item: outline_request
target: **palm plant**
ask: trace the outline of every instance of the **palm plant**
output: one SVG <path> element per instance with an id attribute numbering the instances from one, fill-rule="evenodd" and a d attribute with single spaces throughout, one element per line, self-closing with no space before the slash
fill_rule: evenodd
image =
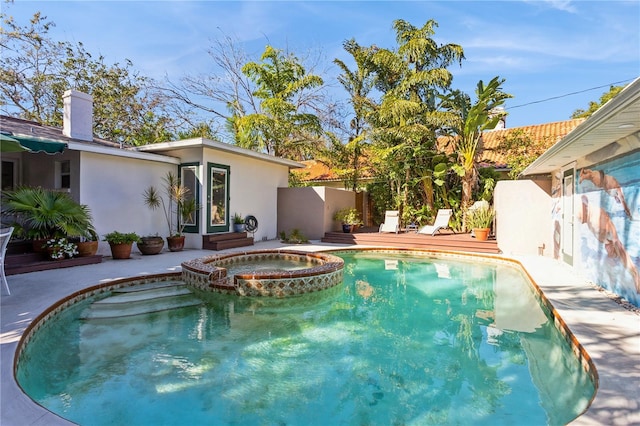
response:
<path id="1" fill-rule="evenodd" d="M 2 215 L 11 219 L 16 235 L 31 239 L 42 239 L 66 237 L 82 237 L 91 238 L 95 233 L 90 212 L 88 206 L 79 204 L 66 193 L 35 187 L 25 187 L 3 193 Z"/>
<path id="2" fill-rule="evenodd" d="M 505 113 L 499 113 L 496 108 L 504 104 L 505 100 L 513 96 L 503 92 L 501 86 L 505 80 L 495 76 L 486 86 L 481 79 L 477 85 L 476 90 L 477 100 L 472 105 L 470 97 L 457 91 L 453 92 L 445 103 L 458 114 L 457 124 L 452 128 L 458 136 L 456 150 L 458 157 L 458 172 L 462 179 L 462 194 L 461 205 L 463 210 L 468 207 L 472 199 L 472 192 L 478 178 L 476 167 L 476 159 L 483 131 L 494 129 Z M 464 223 L 462 228 L 467 229 Z"/>
<path id="3" fill-rule="evenodd" d="M 380 153 L 379 168 L 394 188 L 398 201 L 394 207 L 408 205 L 410 198 L 410 188 L 414 186 L 416 177 L 420 177 L 420 183 L 424 193 L 425 202 L 433 208 L 433 189 L 429 157 L 437 154 L 436 131 L 448 122 L 452 114 L 447 111 L 440 111 L 437 102 L 439 93 L 451 86 L 452 74 L 446 69 L 450 64 L 464 60 L 464 53 L 461 46 L 454 44 L 439 44 L 433 38 L 438 23 L 430 19 L 421 27 L 417 27 L 403 20 L 395 20 L 393 25 L 396 32 L 397 50 L 377 49 L 371 58 L 376 75 L 376 88 L 383 93 L 380 104 L 368 118 L 372 126 L 372 136 Z"/>
<path id="4" fill-rule="evenodd" d="M 169 231 L 169 236 L 178 236 L 182 235 L 185 225 L 193 221 L 193 215 L 197 209 L 197 206 L 194 198 L 189 196 L 190 190 L 186 187 L 180 184 L 177 176 L 173 172 L 168 172 L 163 179 L 164 183 L 164 190 L 167 197 L 167 201 L 153 185 L 147 188 L 143 195 L 145 204 L 150 208 L 154 210 L 162 206 Z"/>

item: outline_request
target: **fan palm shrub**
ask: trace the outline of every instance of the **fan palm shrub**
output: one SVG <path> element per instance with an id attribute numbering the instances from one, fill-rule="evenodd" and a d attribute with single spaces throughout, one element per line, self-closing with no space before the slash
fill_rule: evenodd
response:
<path id="1" fill-rule="evenodd" d="M 79 204 L 66 193 L 35 187 L 24 186 L 12 191 L 5 192 L 2 197 L 2 210 L 3 220 L 11 222 L 17 236 L 34 240 L 67 237 L 80 237 L 91 238 L 95 233 L 92 223 L 92 218 L 88 206 Z"/>

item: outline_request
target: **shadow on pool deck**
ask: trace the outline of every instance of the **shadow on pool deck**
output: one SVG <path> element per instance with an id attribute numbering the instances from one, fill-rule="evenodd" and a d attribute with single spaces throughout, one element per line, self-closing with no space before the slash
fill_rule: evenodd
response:
<path id="1" fill-rule="evenodd" d="M 600 386 L 589 410 L 572 423 L 582 425 L 640 425 L 640 321 L 640 315 L 624 308 L 577 276 L 572 269 L 552 259 L 539 257 L 512 257 L 522 263 L 595 363 L 599 376 Z M 119 278 L 144 274 L 179 271 L 183 261 L 214 254 L 214 252 L 202 250 L 187 250 L 173 253 L 167 252 L 153 256 L 134 255 L 128 260 L 114 260 L 107 258 L 99 264 L 16 275 L 8 277 L 12 295 L 3 294 L 0 300 L 1 315 L 0 344 L 0 373 L 2 380 L 0 391 L 0 423 L 4 426 L 49 425 L 69 425 L 70 423 L 43 409 L 22 393 L 13 376 L 14 353 L 22 333 L 31 321 L 54 302 L 82 288 Z M 326 250 L 348 247 L 334 244 L 319 243 L 297 246 L 284 245 L 277 241 L 256 243 L 252 250 L 286 248 L 308 251 Z M 223 251 L 228 252 L 246 251 L 246 247 Z"/>

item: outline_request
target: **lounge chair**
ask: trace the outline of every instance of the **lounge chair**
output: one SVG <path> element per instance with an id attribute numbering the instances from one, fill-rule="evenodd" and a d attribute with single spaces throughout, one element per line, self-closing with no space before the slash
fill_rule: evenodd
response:
<path id="1" fill-rule="evenodd" d="M 400 230 L 399 215 L 399 211 L 385 211 L 385 218 L 384 223 L 380 224 L 379 232 L 391 232 L 398 233 Z"/>
<path id="2" fill-rule="evenodd" d="M 4 228 L 0 229 L 0 278 L 9 295 L 10 295 L 10 292 L 6 278 L 4 269 L 6 249 L 12 234 L 14 227 Z"/>
<path id="3" fill-rule="evenodd" d="M 433 225 L 428 225 L 421 227 L 418 231 L 418 233 L 423 234 L 429 234 L 433 236 L 442 229 L 446 229 L 449 228 L 449 221 L 451 217 L 452 213 L 452 209 L 440 209 L 437 214 Z"/>

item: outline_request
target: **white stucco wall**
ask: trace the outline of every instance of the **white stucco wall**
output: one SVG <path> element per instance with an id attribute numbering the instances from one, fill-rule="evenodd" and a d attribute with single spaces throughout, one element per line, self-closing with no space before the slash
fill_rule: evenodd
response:
<path id="1" fill-rule="evenodd" d="M 81 152 L 80 188 L 80 203 L 88 205 L 91 211 L 94 222 L 101 239 L 106 233 L 116 230 L 122 232 L 135 232 L 141 235 L 159 235 L 165 238 L 169 232 L 162 210 L 151 211 L 143 202 L 143 191 L 151 185 L 161 189 L 162 179 L 170 170 L 177 174 L 177 165 L 87 152 Z M 108 245 L 101 241 L 99 253 L 106 255 L 110 253 Z"/>
<path id="2" fill-rule="evenodd" d="M 203 162 L 204 173 L 206 173 L 208 163 L 214 163 L 230 167 L 229 210 L 230 216 L 237 212 L 243 216 L 252 215 L 257 218 L 259 226 L 253 237 L 256 241 L 276 239 L 278 234 L 277 224 L 277 210 L 278 188 L 288 186 L 288 166 L 262 161 L 236 154 L 216 151 L 205 147 Z M 206 215 L 203 210 L 202 221 L 203 229 L 206 230 Z M 203 200 L 206 200 L 206 178 L 203 187 Z"/>
<path id="3" fill-rule="evenodd" d="M 340 223 L 333 220 L 333 216 L 337 210 L 347 207 L 355 207 L 356 192 L 319 186 L 317 187 L 281 188 L 278 192 L 278 229 L 288 234 L 294 229 L 299 229 L 305 237 L 311 240 L 321 239 L 327 231 L 341 231 Z"/>
<path id="4" fill-rule="evenodd" d="M 496 234 L 498 245 L 502 252 L 509 255 L 539 255 L 539 248 L 544 247 L 542 251 L 544 256 L 553 256 L 553 238 L 551 218 L 551 197 L 543 188 L 530 180 L 520 180 L 516 181 L 506 180 L 498 182 L 494 194 L 494 206 L 496 210 Z"/>

